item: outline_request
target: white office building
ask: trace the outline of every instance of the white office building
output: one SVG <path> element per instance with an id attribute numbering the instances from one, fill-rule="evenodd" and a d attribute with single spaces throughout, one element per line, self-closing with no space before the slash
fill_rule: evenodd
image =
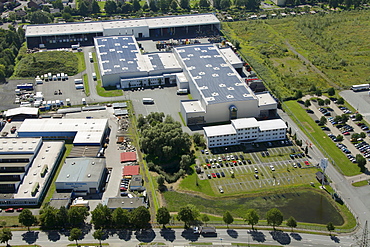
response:
<path id="1" fill-rule="evenodd" d="M 243 118 L 239 119 L 231 120 L 231 124 L 222 125 L 216 126 L 204 127 L 204 132 L 207 145 L 210 148 L 236 145 L 244 143 L 259 142 L 282 140 L 286 139 L 286 131 L 287 127 L 283 120 L 279 119 L 267 120 L 262 121 L 258 121 L 254 118 Z"/>

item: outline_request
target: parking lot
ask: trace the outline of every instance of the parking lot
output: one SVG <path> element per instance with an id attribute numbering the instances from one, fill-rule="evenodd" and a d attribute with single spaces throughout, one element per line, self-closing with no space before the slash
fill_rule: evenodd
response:
<path id="1" fill-rule="evenodd" d="M 267 189 L 280 186 L 315 182 L 315 175 L 316 169 L 304 169 L 314 167 L 310 160 L 302 156 L 302 152 L 288 141 L 282 145 L 281 142 L 271 142 L 271 146 L 267 144 L 249 145 L 243 148 L 235 147 L 222 148 L 211 151 L 206 150 L 198 158 L 198 164 L 201 168 L 202 172 L 198 175 L 200 179 L 208 179 L 216 193 L 220 193 L 220 185 L 225 193 L 235 193 L 245 191 L 253 191 Z M 296 156 L 298 158 L 290 157 L 290 155 Z M 305 165 L 306 161 L 310 165 Z M 300 154 L 301 158 L 297 155 Z"/>

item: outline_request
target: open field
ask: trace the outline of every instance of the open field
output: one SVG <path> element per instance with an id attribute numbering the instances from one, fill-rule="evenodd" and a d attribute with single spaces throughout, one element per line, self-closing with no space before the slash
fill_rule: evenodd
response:
<path id="1" fill-rule="evenodd" d="M 252 66 L 269 87 L 279 98 L 284 99 L 290 98 L 296 89 L 307 92 L 312 83 L 323 90 L 333 86 L 340 88 L 347 88 L 351 85 L 365 83 L 368 78 L 367 70 L 369 63 L 370 45 L 365 41 L 370 39 L 370 11 L 349 11 L 351 12 L 332 13 L 321 16 L 313 16 L 309 15 L 276 19 L 233 22 L 223 23 L 224 33 L 231 39 L 239 39 L 241 48 L 240 53 Z M 299 57 L 298 53 L 304 57 Z M 315 68 L 323 72 L 318 72 Z"/>

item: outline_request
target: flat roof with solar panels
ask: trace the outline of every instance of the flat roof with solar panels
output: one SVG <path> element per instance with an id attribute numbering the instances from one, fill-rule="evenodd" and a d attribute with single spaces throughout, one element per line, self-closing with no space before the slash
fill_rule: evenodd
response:
<path id="1" fill-rule="evenodd" d="M 180 58 L 189 76 L 191 77 L 207 104 L 216 104 L 226 102 L 243 101 L 251 99 L 255 99 L 255 95 L 245 84 L 237 72 L 226 60 L 216 45 L 209 44 L 211 45 L 201 45 L 185 46 L 174 49 Z"/>
<path id="2" fill-rule="evenodd" d="M 138 46 L 134 37 L 132 36 L 116 36 L 114 37 L 110 37 L 96 38 L 94 39 L 97 50 L 97 54 L 102 76 L 103 75 L 130 72 L 136 72 L 147 71 L 147 64 L 143 60 Z"/>

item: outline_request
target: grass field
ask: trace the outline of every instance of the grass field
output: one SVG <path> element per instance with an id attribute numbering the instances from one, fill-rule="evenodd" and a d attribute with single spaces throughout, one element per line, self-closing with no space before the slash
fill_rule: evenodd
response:
<path id="1" fill-rule="evenodd" d="M 73 53 L 77 56 L 78 60 L 78 73 L 80 73 L 86 70 L 86 65 L 84 57 L 84 53 L 82 52 L 75 52 L 77 53 Z"/>
<path id="2" fill-rule="evenodd" d="M 352 183 L 352 186 L 356 187 L 360 187 L 369 185 L 369 181 L 368 180 L 365 180 L 361 181 L 357 181 L 359 182 Z"/>
<path id="3" fill-rule="evenodd" d="M 83 75 L 84 89 L 86 96 L 89 96 L 90 95 L 90 91 L 88 79 L 88 75 L 86 74 Z"/>
<path id="4" fill-rule="evenodd" d="M 363 83 L 369 79 L 367 69 L 370 64 L 368 57 L 370 53 L 370 45 L 365 41 L 370 39 L 370 14 L 368 10 L 325 14 L 327 15 L 317 16 L 308 15 L 278 19 L 233 22 L 223 23 L 223 31 L 231 40 L 235 39 L 240 41 L 241 48 L 240 52 L 274 93 L 280 98 L 285 99 L 291 97 L 291 92 L 299 89 L 306 92 L 312 84 L 324 90 L 333 84 L 340 88 L 347 88 L 351 85 Z M 320 74 L 314 71 L 312 67 L 296 55 L 293 50 L 298 52 L 311 62 L 328 77 L 329 81 Z"/>
<path id="5" fill-rule="evenodd" d="M 284 108 L 288 108 L 295 115 L 291 118 L 298 124 L 308 137 L 312 137 L 318 142 L 320 146 L 319 148 L 324 150 L 328 154 L 330 155 L 330 159 L 334 161 L 335 165 L 338 167 L 340 172 L 347 176 L 353 176 L 361 173 L 361 169 L 357 165 L 350 162 L 341 150 L 337 148 L 335 144 L 321 129 L 305 111 L 296 101 L 288 101 L 284 103 Z M 286 112 L 290 115 L 289 111 Z M 304 126 L 304 128 L 301 127 Z"/>

